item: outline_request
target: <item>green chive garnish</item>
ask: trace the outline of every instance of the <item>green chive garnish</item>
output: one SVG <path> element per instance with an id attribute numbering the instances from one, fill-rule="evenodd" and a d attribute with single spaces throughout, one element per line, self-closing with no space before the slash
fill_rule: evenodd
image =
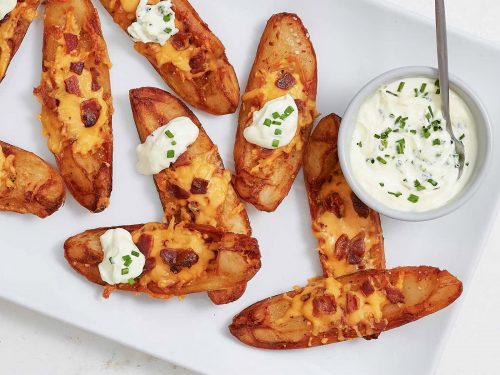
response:
<path id="1" fill-rule="evenodd" d="M 124 275 L 128 274 L 129 273 L 129 269 L 127 268 L 125 268 L 121 270 L 121 274 Z"/>
<path id="2" fill-rule="evenodd" d="M 431 134 L 430 133 L 429 129 L 425 127 L 423 127 L 422 130 L 422 134 L 426 139 L 430 137 Z"/>
<path id="3" fill-rule="evenodd" d="M 404 154 L 405 144 L 405 139 L 403 138 L 396 141 L 396 150 L 398 154 Z"/>
<path id="4" fill-rule="evenodd" d="M 168 138 L 173 138 L 174 136 L 174 135 L 170 130 L 166 130 L 165 133 Z"/>
<path id="5" fill-rule="evenodd" d="M 172 29 L 167 27 L 164 31 L 167 33 L 171 33 L 172 31 Z"/>
<path id="6" fill-rule="evenodd" d="M 404 81 L 400 82 L 397 90 L 399 92 L 401 92 L 403 90 L 405 83 Z"/>
<path id="7" fill-rule="evenodd" d="M 402 193 L 400 192 L 389 192 L 387 193 L 396 197 L 398 197 L 402 195 Z"/>
<path id="8" fill-rule="evenodd" d="M 294 108 L 292 106 L 288 106 L 285 110 L 285 114 L 288 115 L 290 115 L 293 111 L 294 113 Z"/>
<path id="9" fill-rule="evenodd" d="M 124 266 L 126 267 L 130 266 L 130 265 L 132 262 L 132 260 L 130 256 L 128 255 L 124 256 L 122 258 L 124 262 Z"/>
<path id="10" fill-rule="evenodd" d="M 409 194 L 411 195 L 407 198 L 408 200 L 409 201 L 413 203 L 417 203 L 419 199 L 419 196 L 413 194 Z"/>
<path id="11" fill-rule="evenodd" d="M 275 125 L 281 125 L 281 122 L 279 121 L 272 121 L 272 124 Z"/>
<path id="12" fill-rule="evenodd" d="M 386 160 L 383 158 L 379 156 L 375 159 L 378 161 L 382 164 L 387 164 Z"/>
<path id="13" fill-rule="evenodd" d="M 459 140 L 463 140 L 465 138 L 465 134 L 462 134 L 459 138 Z"/>
<path id="14" fill-rule="evenodd" d="M 139 255 L 139 252 L 135 251 L 132 251 L 131 254 L 136 257 L 139 257 L 140 253 Z"/>
<path id="15" fill-rule="evenodd" d="M 272 115 L 273 119 L 276 119 L 280 117 L 280 114 L 278 112 L 274 112 Z"/>
<path id="16" fill-rule="evenodd" d="M 416 134 L 417 132 L 417 131 L 413 129 L 409 131 L 411 132 L 409 133 Z"/>
<path id="17" fill-rule="evenodd" d="M 427 179 L 427 183 L 428 181 L 433 187 L 434 185 L 434 187 L 438 185 L 438 184 L 435 180 L 431 179 Z"/>
<path id="18" fill-rule="evenodd" d="M 272 147 L 278 147 L 279 145 L 279 140 L 275 139 L 272 141 Z"/>
<path id="19" fill-rule="evenodd" d="M 436 79 L 436 81 L 434 83 L 435 86 L 439 88 L 440 86 L 439 79 Z"/>
<path id="20" fill-rule="evenodd" d="M 170 14 L 164 16 L 163 19 L 165 22 L 169 22 L 171 19 L 172 13 L 168 13 Z"/>
<path id="21" fill-rule="evenodd" d="M 361 149 L 362 145 L 362 142 L 360 141 L 356 143 L 358 147 L 360 147 Z"/>
<path id="22" fill-rule="evenodd" d="M 135 279 L 134 278 L 130 278 L 129 277 L 128 282 L 130 285 L 134 285 L 135 283 Z"/>
<path id="23" fill-rule="evenodd" d="M 173 150 L 168 150 L 167 153 L 167 158 L 173 158 L 175 154 L 175 151 Z"/>
<path id="24" fill-rule="evenodd" d="M 380 135 L 376 134 L 374 134 L 374 137 L 378 139 L 380 139 Z"/>
<path id="25" fill-rule="evenodd" d="M 425 186 L 421 185 L 420 181 L 418 179 L 414 181 L 414 185 L 417 191 L 421 191 L 426 189 Z"/>
<path id="26" fill-rule="evenodd" d="M 384 183 L 382 182 L 381 182 L 378 184 L 382 187 L 384 187 Z"/>
<path id="27" fill-rule="evenodd" d="M 438 145 L 442 144 L 441 143 L 440 139 L 434 139 L 432 143 L 433 146 Z"/>
<path id="28" fill-rule="evenodd" d="M 421 92 L 419 93 L 424 93 L 425 90 L 427 85 L 426 83 L 422 83 L 422 84 L 419 91 Z"/>
<path id="29" fill-rule="evenodd" d="M 272 124 L 272 120 L 267 118 L 265 119 L 263 124 L 266 126 L 270 126 Z"/>
<path id="30" fill-rule="evenodd" d="M 430 112 L 431 117 L 435 117 L 434 116 L 431 106 L 428 106 L 429 114 Z"/>
<path id="31" fill-rule="evenodd" d="M 172 145 L 174 146 L 178 143 L 176 141 L 172 141 L 171 144 Z"/>
<path id="32" fill-rule="evenodd" d="M 391 91 L 387 90 L 386 89 L 386 93 L 387 93 L 393 96 L 398 97 L 398 94 L 395 93 Z"/>
<path id="33" fill-rule="evenodd" d="M 438 95 L 440 94 L 440 89 L 437 89 L 435 93 Z"/>
<path id="34" fill-rule="evenodd" d="M 282 134 L 282 130 L 280 129 L 275 129 L 274 134 L 277 135 L 281 135 Z"/>
<path id="35" fill-rule="evenodd" d="M 415 97 L 418 97 L 418 90 L 419 89 L 415 88 L 414 87 Z"/>
<path id="36" fill-rule="evenodd" d="M 112 264 L 114 264 L 113 259 L 112 257 L 109 257 L 109 262 Z"/>
<path id="37" fill-rule="evenodd" d="M 397 125 L 402 118 L 402 116 L 398 116 L 395 121 L 395 125 L 396 123 Z"/>

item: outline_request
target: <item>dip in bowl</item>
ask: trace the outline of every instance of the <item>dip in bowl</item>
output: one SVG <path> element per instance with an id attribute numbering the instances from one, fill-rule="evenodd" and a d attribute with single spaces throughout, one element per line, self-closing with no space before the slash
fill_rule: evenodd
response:
<path id="1" fill-rule="evenodd" d="M 483 178 L 491 156 L 491 131 L 487 113 L 476 95 L 463 83 L 450 75 L 450 115 L 455 136 L 463 142 L 465 149 L 465 163 L 463 172 L 459 179 L 458 156 L 441 111 L 441 98 L 437 70 L 429 67 L 404 67 L 387 72 L 368 83 L 355 97 L 349 105 L 343 119 L 339 134 L 339 156 L 341 167 L 353 191 L 364 203 L 383 214 L 400 220 L 417 221 L 434 219 L 455 210 L 472 196 Z"/>

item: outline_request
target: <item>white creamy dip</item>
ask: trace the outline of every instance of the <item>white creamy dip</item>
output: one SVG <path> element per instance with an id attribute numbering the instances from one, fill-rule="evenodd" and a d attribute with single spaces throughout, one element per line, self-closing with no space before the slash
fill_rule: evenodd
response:
<path id="1" fill-rule="evenodd" d="M 137 153 L 138 161 L 136 165 L 136 169 L 140 174 L 149 175 L 155 174 L 167 168 L 178 159 L 197 138 L 199 133 L 198 127 L 194 124 L 190 118 L 181 116 L 158 128 L 148 136 L 145 142 L 137 146 Z"/>
<path id="2" fill-rule="evenodd" d="M 462 175 L 458 181 L 458 157 L 450 136 L 446 130 L 446 124 L 441 111 L 441 100 L 439 82 L 428 78 L 405 78 L 381 87 L 361 105 L 357 118 L 350 153 L 353 174 L 363 188 L 384 205 L 400 211 L 428 211 L 442 206 L 460 192 L 469 179 L 477 156 L 477 140 L 476 127 L 471 112 L 465 103 L 457 94 L 450 90 L 450 113 L 454 135 L 464 143 L 465 151 L 465 167 Z"/>
<path id="3" fill-rule="evenodd" d="M 267 102 L 260 110 L 253 112 L 253 120 L 251 125 L 244 129 L 243 135 L 248 142 L 255 144 L 268 149 L 275 149 L 289 144 L 294 137 L 298 126 L 298 110 L 294 98 L 288 94 Z"/>
<path id="4" fill-rule="evenodd" d="M 148 5 L 146 0 L 140 0 L 139 4 L 136 10 L 136 21 L 131 24 L 127 29 L 128 33 L 132 36 L 133 40 L 146 43 L 152 42 L 164 45 L 168 39 L 179 31 L 175 25 L 175 13 L 172 9 L 171 0 L 161 1 L 154 5 Z"/>
<path id="5" fill-rule="evenodd" d="M 145 262 L 145 257 L 133 242 L 131 234 L 127 230 L 120 228 L 107 230 L 100 238 L 101 245 L 104 255 L 103 260 L 98 266 L 102 280 L 108 284 L 112 285 L 122 283 L 126 283 L 135 284 L 134 279 L 142 274 Z"/>
<path id="6" fill-rule="evenodd" d="M 15 8 L 17 4 L 17 0 L 0 0 L 0 20 L 3 20 L 7 14 L 8 14 Z"/>

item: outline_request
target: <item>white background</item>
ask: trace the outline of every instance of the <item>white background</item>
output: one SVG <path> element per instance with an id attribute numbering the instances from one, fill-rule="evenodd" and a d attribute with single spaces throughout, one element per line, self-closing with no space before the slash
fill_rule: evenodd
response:
<path id="1" fill-rule="evenodd" d="M 0 372 L 4 374 L 126 374 L 163 374 L 184 375 L 193 373 L 136 351 L 16 306 L 8 302 L 0 300 Z M 497 249 L 500 242 L 500 220 L 497 220 L 487 249 L 483 257 L 444 354 L 438 373 L 439 375 L 482 374 L 499 374 L 497 364 L 500 348 L 497 337 L 500 332 L 500 320 L 496 314 L 500 309 L 500 301 L 496 280 L 497 268 L 500 263 L 500 253 Z M 448 25 L 469 32 L 493 42 L 500 44 L 500 2 L 493 0 L 455 0 L 447 2 Z M 421 14 L 426 17 L 432 17 L 434 1 L 430 0 L 388 0 L 397 6 L 401 6 Z M 497 86 L 500 82 L 491 82 Z"/>

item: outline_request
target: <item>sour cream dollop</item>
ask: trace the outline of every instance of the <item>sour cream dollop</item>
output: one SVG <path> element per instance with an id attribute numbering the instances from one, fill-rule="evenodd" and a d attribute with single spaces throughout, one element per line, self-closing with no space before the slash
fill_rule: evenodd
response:
<path id="1" fill-rule="evenodd" d="M 136 169 L 140 174 L 149 175 L 155 174 L 167 168 L 178 159 L 197 138 L 199 134 L 199 130 L 189 117 L 181 116 L 158 128 L 148 136 L 145 142 L 137 146 L 137 153 L 138 161 L 136 165 Z"/>
<path id="2" fill-rule="evenodd" d="M 7 14 L 8 14 L 15 8 L 17 4 L 17 0 L 0 0 L 0 20 L 3 20 Z"/>
<path id="3" fill-rule="evenodd" d="M 259 110 L 254 112 L 252 124 L 246 128 L 243 133 L 244 138 L 249 142 L 260 146 L 267 149 L 275 149 L 289 144 L 295 136 L 298 124 L 298 109 L 293 97 L 288 94 L 269 101 Z"/>
<path id="4" fill-rule="evenodd" d="M 400 211 L 417 212 L 428 211 L 442 206 L 459 193 L 469 180 L 476 160 L 477 150 L 477 134 L 473 117 L 465 102 L 454 92 L 450 90 L 450 110 L 453 132 L 465 145 L 465 166 L 462 176 L 458 179 L 458 156 L 450 136 L 446 129 L 446 124 L 441 111 L 441 100 L 439 82 L 428 78 L 416 77 L 396 81 L 381 87 L 361 105 L 357 118 L 350 153 L 353 174 L 365 190 L 384 205 Z"/>
<path id="5" fill-rule="evenodd" d="M 148 43 L 152 42 L 164 45 L 168 39 L 179 31 L 175 25 L 175 13 L 172 9 L 171 0 L 161 1 L 154 5 L 147 4 L 147 0 L 140 0 L 139 4 L 136 10 L 136 21 L 131 24 L 127 30 L 132 37 L 134 41 Z"/>
<path id="6" fill-rule="evenodd" d="M 104 255 L 103 260 L 98 267 L 102 280 L 108 284 L 112 285 L 122 283 L 128 283 L 133 284 L 136 277 L 140 276 L 143 271 L 145 261 L 145 257 L 133 242 L 131 234 L 127 230 L 120 228 L 107 230 L 100 238 L 101 245 Z"/>

